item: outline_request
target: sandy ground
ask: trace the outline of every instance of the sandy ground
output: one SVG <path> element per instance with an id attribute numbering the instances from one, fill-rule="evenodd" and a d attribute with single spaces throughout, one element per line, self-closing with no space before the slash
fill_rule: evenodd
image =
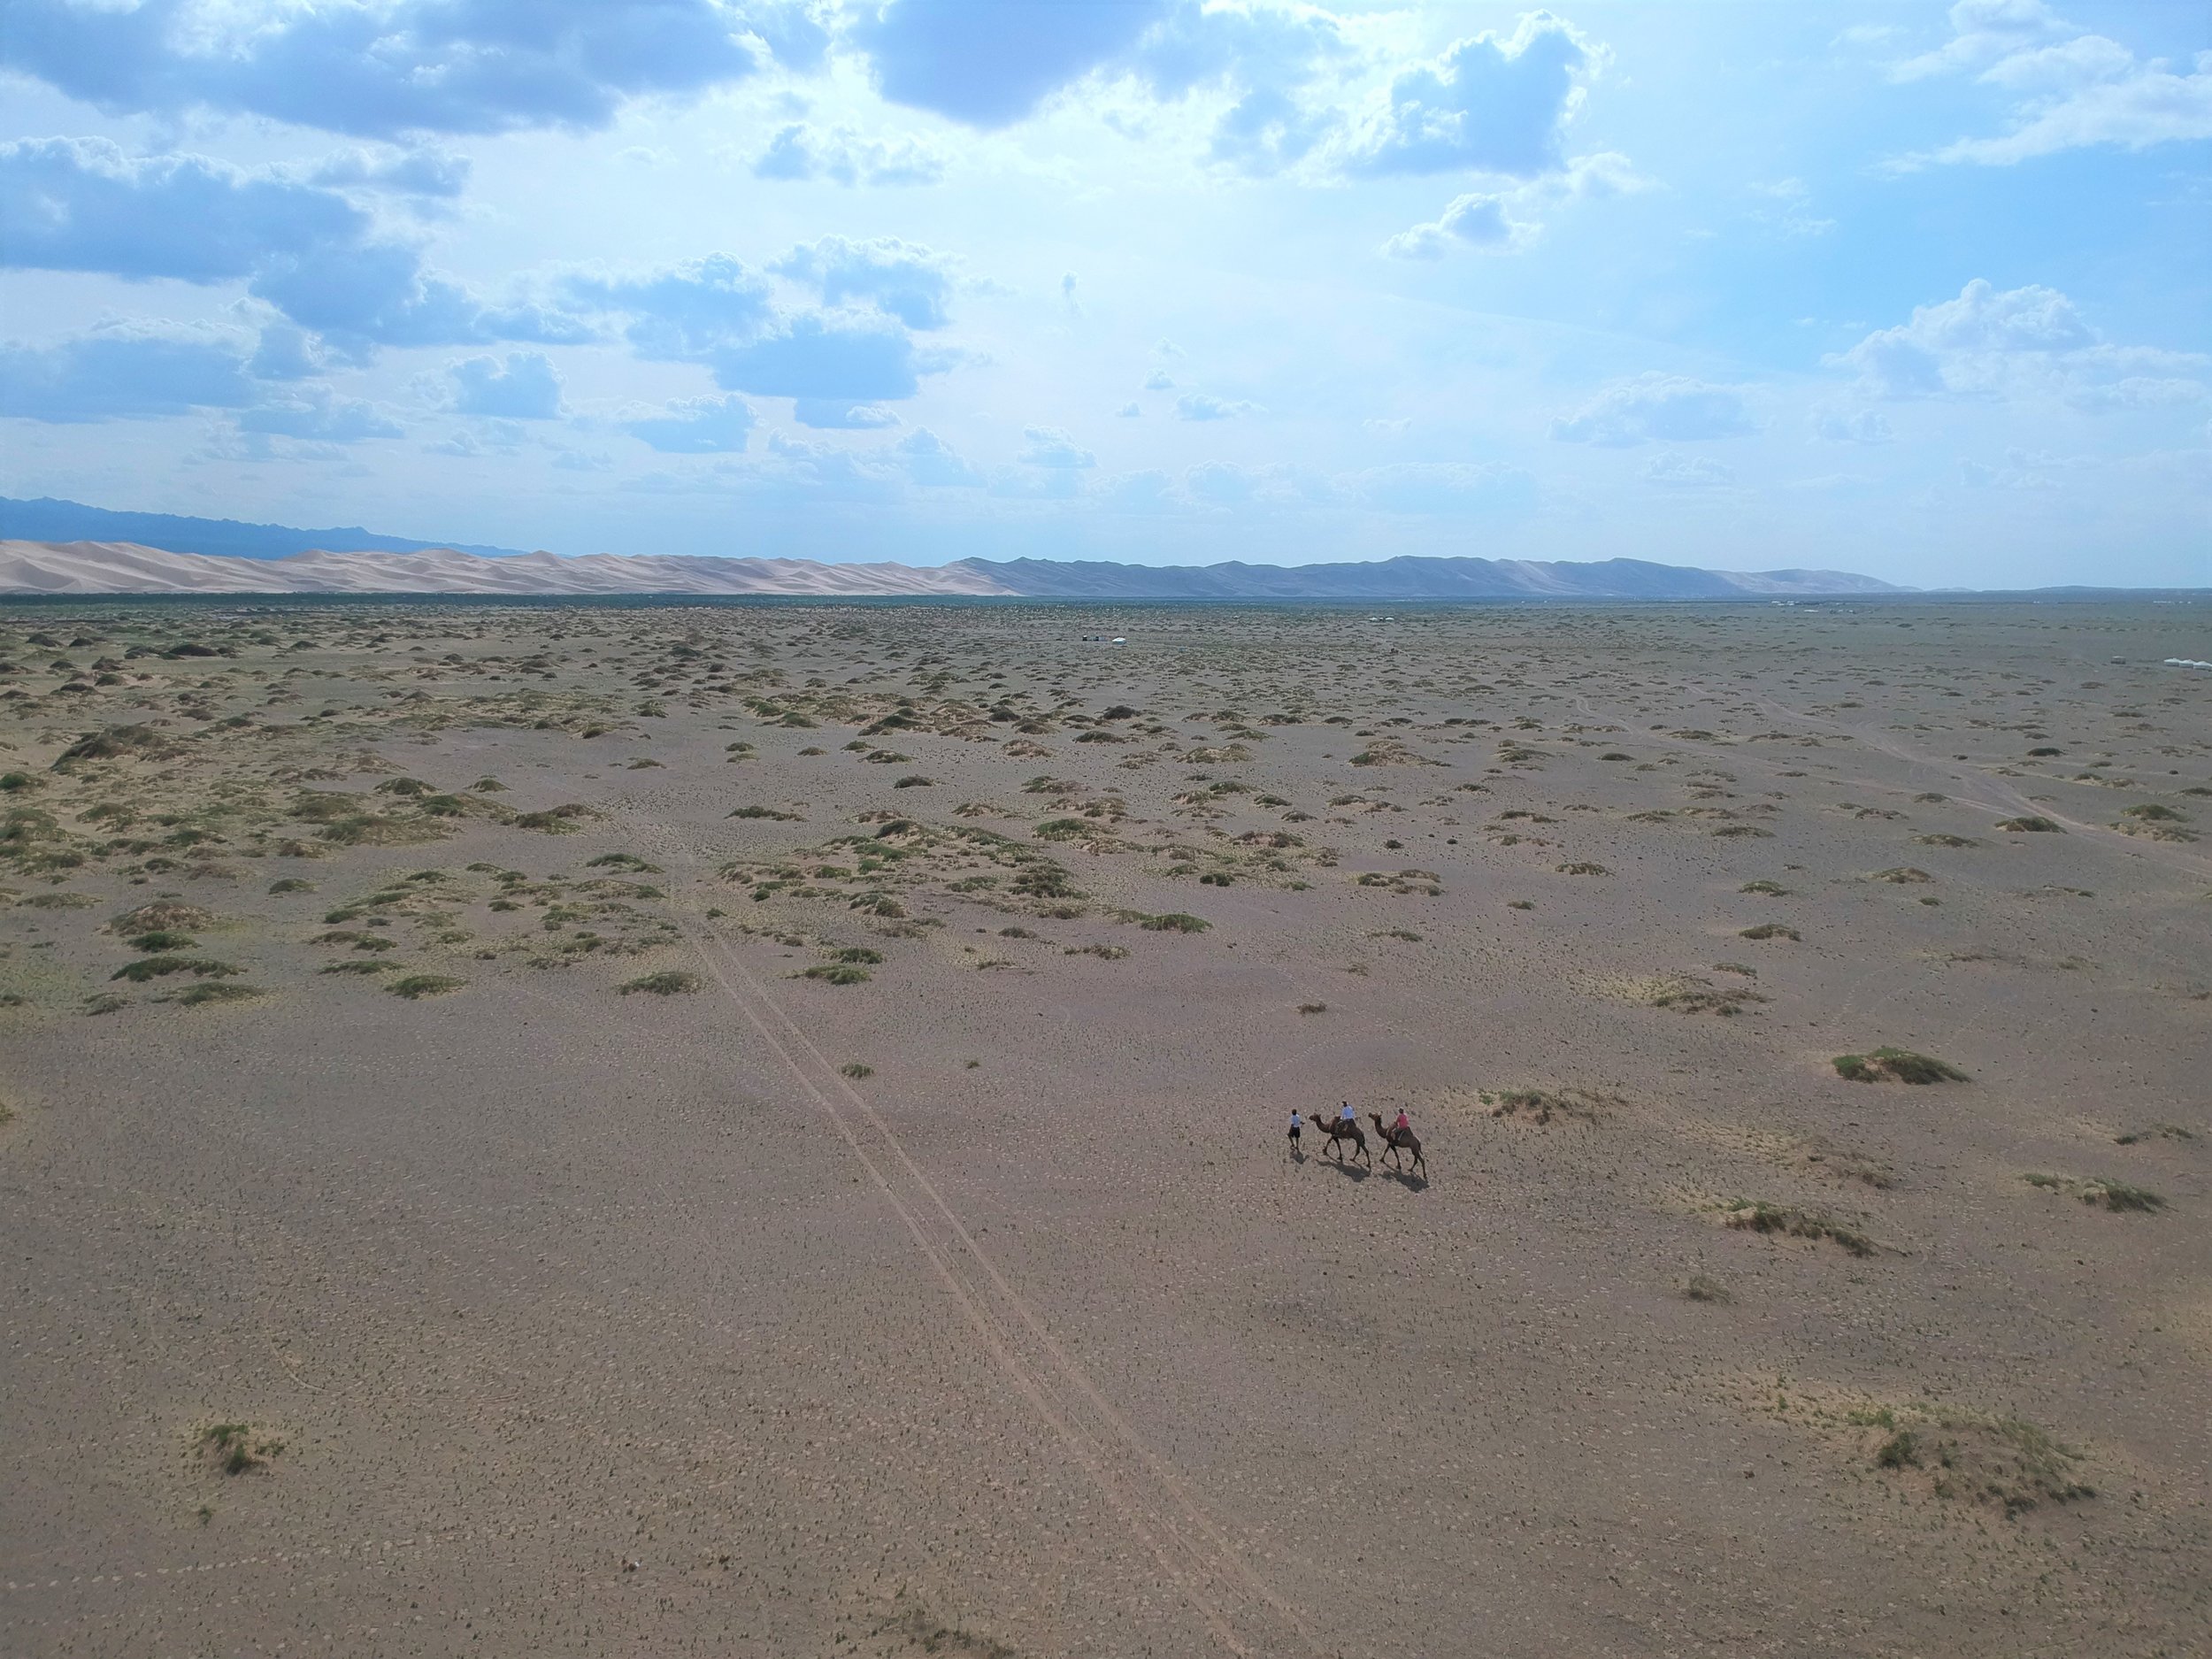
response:
<path id="1" fill-rule="evenodd" d="M 2159 660 L 2212 657 L 2204 605 L 1940 603 L 1486 610 L 155 605 L 95 601 L 0 613 L 1 1392 L 13 1452 L 0 1472 L 0 1650 L 11 1655 L 2172 1655 L 2212 1647 L 2211 857 L 2212 680 Z M 1343 1101 L 1417 1126 L 1425 1174 L 1386 1152 L 1286 1156 L 1286 1118 Z M 1935 1058 L 1962 1079 L 1849 1080 L 1834 1061 L 1890 1048 Z"/>

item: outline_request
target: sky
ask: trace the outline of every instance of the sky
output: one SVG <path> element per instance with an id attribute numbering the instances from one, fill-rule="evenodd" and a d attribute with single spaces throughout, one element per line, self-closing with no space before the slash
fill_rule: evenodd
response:
<path id="1" fill-rule="evenodd" d="M 1849 570 L 1915 586 L 2212 585 L 2212 8 L 2200 4 L 1576 4 L 1551 12 L 1504 5 L 1161 0 L 0 0 L 0 494 L 524 548 L 941 563 L 968 557 L 1293 564 L 1426 554 Z"/>

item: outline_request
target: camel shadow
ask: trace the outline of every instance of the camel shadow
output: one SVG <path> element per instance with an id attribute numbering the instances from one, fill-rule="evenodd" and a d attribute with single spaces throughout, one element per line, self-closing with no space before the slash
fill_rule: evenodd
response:
<path id="1" fill-rule="evenodd" d="M 1333 1159 L 1317 1155 L 1314 1162 L 1321 1167 L 1334 1171 L 1352 1179 L 1363 1182 L 1374 1172 L 1371 1169 L 1353 1162 Z"/>
<path id="2" fill-rule="evenodd" d="M 1429 1185 L 1429 1178 L 1425 1174 L 1410 1170 L 1400 1170 L 1386 1164 L 1378 1166 L 1376 1173 L 1394 1180 L 1409 1192 L 1425 1192 Z"/>

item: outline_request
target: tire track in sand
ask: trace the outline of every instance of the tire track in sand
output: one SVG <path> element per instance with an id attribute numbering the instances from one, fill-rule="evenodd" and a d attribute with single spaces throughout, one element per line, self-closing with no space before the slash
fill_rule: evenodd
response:
<path id="1" fill-rule="evenodd" d="M 1240 1656 L 1283 1651 L 1286 1643 L 1318 1655 L 1322 1651 L 1308 1618 L 1263 1579 L 1199 1504 L 1174 1469 L 1143 1440 L 1004 1276 L 874 1108 L 848 1081 L 726 943 L 704 933 L 679 910 L 677 923 L 720 987 L 795 1079 L 877 1187 L 1009 1382 L 1054 1433 L 1197 1613 L 1221 1649 Z"/>

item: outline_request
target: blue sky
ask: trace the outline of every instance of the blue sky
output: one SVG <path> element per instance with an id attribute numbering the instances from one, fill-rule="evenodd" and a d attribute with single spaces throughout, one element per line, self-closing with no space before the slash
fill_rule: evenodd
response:
<path id="1" fill-rule="evenodd" d="M 0 493 L 531 547 L 941 562 L 971 555 L 1288 563 L 1425 554 L 1847 568 L 1921 586 L 2212 582 L 2212 13 L 2199 4 L 1820 4 L 1309 5 L 1131 0 L 7 0 L 0 24 L 8 123 L 0 158 Z"/>

